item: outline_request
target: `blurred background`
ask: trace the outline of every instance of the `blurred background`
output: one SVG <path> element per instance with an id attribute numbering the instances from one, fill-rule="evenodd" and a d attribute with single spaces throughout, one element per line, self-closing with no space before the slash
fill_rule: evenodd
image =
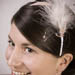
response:
<path id="1" fill-rule="evenodd" d="M 7 65 L 5 58 L 5 51 L 7 47 L 8 43 L 8 36 L 10 29 L 11 23 L 11 19 L 15 12 L 23 5 L 28 2 L 33 1 L 35 0 L 0 0 L 0 75 L 3 75 L 10 74 L 10 70 L 8 66 Z M 67 3 L 71 8 L 75 13 L 75 0 L 65 0 Z"/>

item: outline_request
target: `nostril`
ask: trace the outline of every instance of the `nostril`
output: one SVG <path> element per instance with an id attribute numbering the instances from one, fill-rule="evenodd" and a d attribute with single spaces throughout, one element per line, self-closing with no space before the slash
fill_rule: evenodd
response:
<path id="1" fill-rule="evenodd" d="M 18 64 L 15 63 L 11 63 L 13 64 L 9 64 L 9 66 L 11 69 L 11 70 L 15 71 L 20 68 L 21 68 L 21 63 L 16 63 Z"/>
<path id="2" fill-rule="evenodd" d="M 16 60 L 12 60 L 10 59 L 7 63 L 9 67 L 14 68 L 16 68 L 22 65 L 22 63 L 21 62 Z"/>

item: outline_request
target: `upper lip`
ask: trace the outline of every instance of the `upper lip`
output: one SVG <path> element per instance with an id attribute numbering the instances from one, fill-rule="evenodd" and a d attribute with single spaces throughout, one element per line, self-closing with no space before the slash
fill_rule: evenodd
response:
<path id="1" fill-rule="evenodd" d="M 12 71 L 17 72 L 24 73 L 28 73 L 32 71 L 29 70 L 24 70 L 20 68 L 21 69 L 17 68 L 12 68 Z"/>

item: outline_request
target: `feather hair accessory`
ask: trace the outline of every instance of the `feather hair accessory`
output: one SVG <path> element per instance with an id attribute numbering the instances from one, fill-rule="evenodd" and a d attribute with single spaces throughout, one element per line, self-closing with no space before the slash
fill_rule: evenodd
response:
<path id="1" fill-rule="evenodd" d="M 68 28 L 69 29 L 73 27 L 75 27 L 74 24 L 71 24 L 75 17 L 74 18 L 74 13 L 72 11 L 66 4 L 64 0 L 47 0 L 44 2 L 37 2 L 31 5 L 33 6 L 37 5 L 41 5 L 44 7 L 42 8 L 45 12 L 45 14 L 42 10 L 40 14 L 42 15 L 44 19 L 46 19 L 48 23 L 53 24 L 53 26 L 57 29 L 59 29 L 59 35 L 61 36 L 59 36 L 61 39 L 61 44 L 59 57 L 60 55 L 61 57 L 63 49 L 64 35 Z"/>

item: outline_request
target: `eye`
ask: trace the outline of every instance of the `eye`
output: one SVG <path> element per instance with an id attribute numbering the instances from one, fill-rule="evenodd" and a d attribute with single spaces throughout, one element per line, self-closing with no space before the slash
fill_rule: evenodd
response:
<path id="1" fill-rule="evenodd" d="M 30 53 L 34 52 L 33 51 L 31 48 L 25 47 L 25 52 Z"/>
<path id="2" fill-rule="evenodd" d="M 10 40 L 8 41 L 9 45 L 10 46 L 14 47 L 16 45 Z"/>

